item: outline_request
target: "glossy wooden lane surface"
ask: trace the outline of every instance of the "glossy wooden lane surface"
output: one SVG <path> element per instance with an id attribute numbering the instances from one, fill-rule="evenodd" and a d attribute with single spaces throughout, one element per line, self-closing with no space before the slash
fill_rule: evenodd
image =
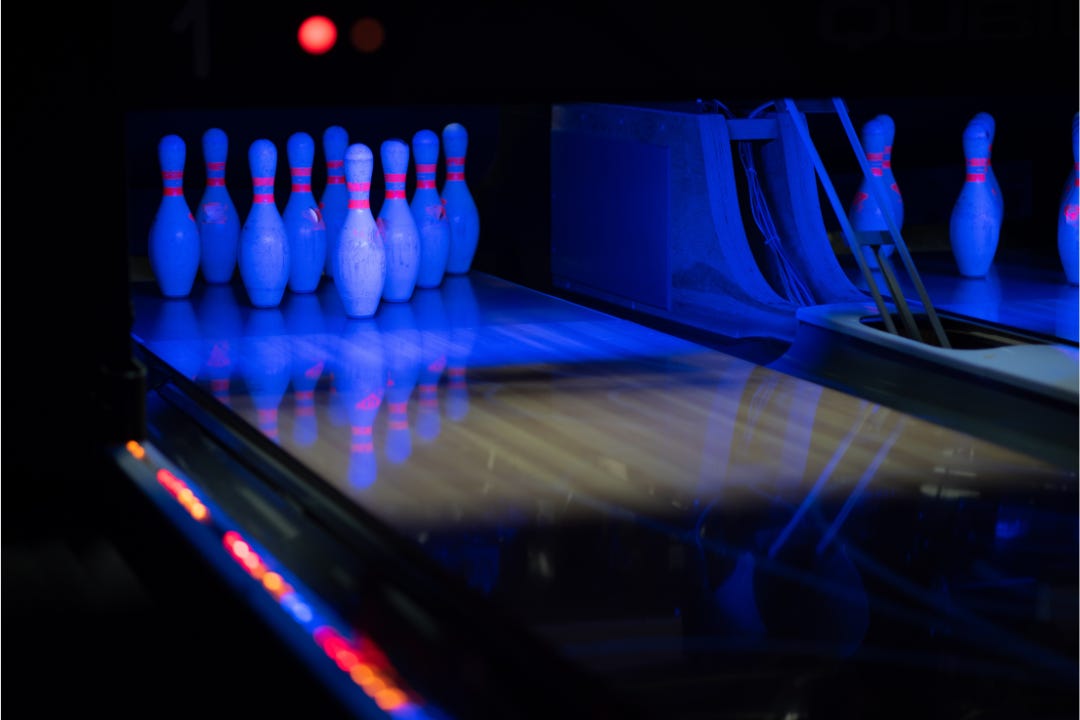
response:
<path id="1" fill-rule="evenodd" d="M 475 272 L 404 303 L 384 304 L 374 320 L 345 320 L 328 280 L 317 295 L 289 297 L 280 310 L 252 310 L 233 289 L 216 289 L 186 301 L 161 301 L 148 294 L 137 298 L 135 337 L 230 404 L 232 409 L 371 512 L 409 533 L 466 526 L 562 523 L 613 512 L 676 518 L 703 504 L 801 503 L 810 495 L 843 503 L 846 498 L 1022 491 L 1076 483 L 1071 472 L 953 430 Z"/>

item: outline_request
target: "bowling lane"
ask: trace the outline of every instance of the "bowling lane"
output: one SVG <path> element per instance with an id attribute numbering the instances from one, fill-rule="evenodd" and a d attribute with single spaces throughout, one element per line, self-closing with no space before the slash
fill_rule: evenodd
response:
<path id="1" fill-rule="evenodd" d="M 1043 707 L 1052 714 L 1076 708 L 1077 486 L 1073 471 L 842 393 L 479 273 L 448 278 L 439 290 L 418 291 L 410 303 L 384 303 L 373 320 L 347 320 L 328 281 L 313 295 L 288 294 L 280 310 L 255 310 L 246 304 L 241 287 L 199 287 L 191 300 L 162 300 L 148 283 L 134 285 L 135 339 L 356 503 L 417 543 L 430 556 L 585 668 L 605 674 L 625 693 L 662 717 L 687 717 L 719 707 L 766 716 L 804 705 L 849 707 L 884 718 L 916 709 L 945 717 Z"/>

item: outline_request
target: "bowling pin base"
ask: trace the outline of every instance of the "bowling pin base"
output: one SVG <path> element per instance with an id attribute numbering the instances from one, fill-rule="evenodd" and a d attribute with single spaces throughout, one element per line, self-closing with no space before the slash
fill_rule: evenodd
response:
<path id="1" fill-rule="evenodd" d="M 252 305 L 257 308 L 274 308 L 279 306 L 283 297 L 284 292 L 280 290 L 256 290 L 248 288 L 249 299 Z"/>

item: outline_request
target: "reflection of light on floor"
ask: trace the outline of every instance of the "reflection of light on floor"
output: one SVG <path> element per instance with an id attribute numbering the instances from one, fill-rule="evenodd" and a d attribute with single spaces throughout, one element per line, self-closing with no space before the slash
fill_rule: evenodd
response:
<path id="1" fill-rule="evenodd" d="M 952 500 L 968 498 L 979 497 L 980 493 L 975 490 L 942 486 L 930 484 L 922 484 L 919 489 L 921 493 L 928 496 L 945 500 Z M 935 472 L 940 472 L 951 475 L 957 475 L 969 477 L 976 477 L 976 474 L 968 471 L 957 471 L 939 466 L 935 468 Z"/>

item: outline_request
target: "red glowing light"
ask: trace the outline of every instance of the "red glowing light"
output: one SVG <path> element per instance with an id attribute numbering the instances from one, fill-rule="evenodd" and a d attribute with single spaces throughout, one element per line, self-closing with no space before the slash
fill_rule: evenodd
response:
<path id="1" fill-rule="evenodd" d="M 374 53 L 382 47 L 385 37 L 385 30 L 382 24 L 378 19 L 371 17 L 364 17 L 357 20 L 350 29 L 350 40 L 354 47 L 362 53 Z"/>
<path id="2" fill-rule="evenodd" d="M 298 30 L 298 40 L 301 47 L 305 52 L 314 55 L 322 55 L 329 51 L 335 44 L 337 37 L 337 27 L 328 17 L 318 15 L 309 17 L 303 21 Z"/>

